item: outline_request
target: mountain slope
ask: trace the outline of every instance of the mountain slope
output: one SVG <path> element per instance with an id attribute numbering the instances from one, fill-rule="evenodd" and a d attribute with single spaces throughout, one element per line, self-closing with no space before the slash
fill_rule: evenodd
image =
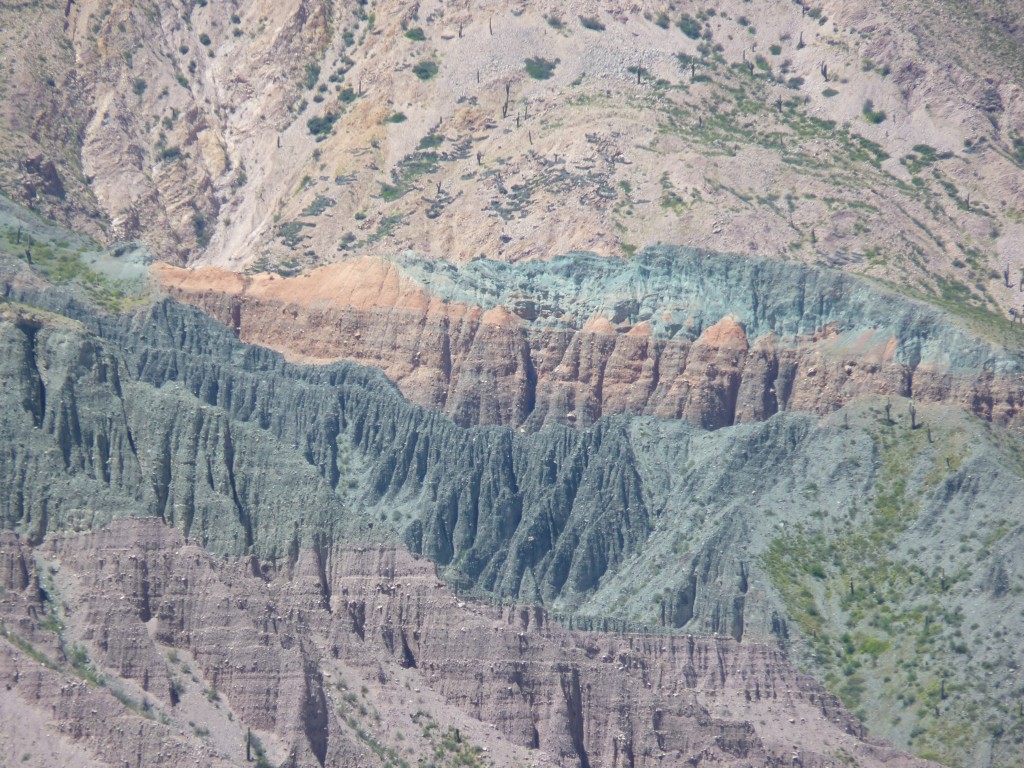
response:
<path id="1" fill-rule="evenodd" d="M 415 402 L 444 411 L 460 424 L 503 423 L 534 429 L 553 422 L 586 427 L 602 416 L 621 412 L 685 419 L 708 429 L 765 418 L 783 410 L 825 413 L 868 393 L 957 404 L 1001 426 L 1018 425 L 1021 414 L 1024 328 L 983 313 L 953 315 L 875 283 L 833 271 L 694 250 L 663 247 L 647 250 L 627 261 L 578 254 L 516 266 L 480 259 L 459 268 L 415 258 L 355 259 L 294 278 L 246 277 L 220 270 L 155 268 L 160 282 L 176 298 L 195 305 L 234 328 L 241 339 L 277 349 L 296 361 L 317 362 L 345 359 L 380 368 Z"/>
<path id="2" fill-rule="evenodd" d="M 1023 140 L 1019 35 L 1010 22 L 1019 6 L 951 3 L 886 6 L 867 1 L 803 6 L 787 2 L 725 3 L 713 12 L 671 3 L 553 6 L 543 3 L 249 2 L 176 6 L 120 0 L 86 0 L 69 5 L 18 5 L 5 10 L 6 49 L 14 55 L 25 36 L 48 29 L 46 61 L 16 63 L 5 104 L 4 190 L 115 240 L 143 237 L 163 259 L 296 272 L 354 253 L 386 253 L 409 247 L 426 256 L 463 262 L 480 255 L 514 261 L 584 249 L 613 256 L 660 242 L 824 263 L 887 278 L 957 302 L 1006 309 L 1019 305 Z"/>

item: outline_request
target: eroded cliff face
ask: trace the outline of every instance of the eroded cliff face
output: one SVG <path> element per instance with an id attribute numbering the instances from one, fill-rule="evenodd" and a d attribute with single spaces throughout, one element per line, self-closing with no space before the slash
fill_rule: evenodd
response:
<path id="1" fill-rule="evenodd" d="M 414 402 L 446 412 L 458 425 L 503 424 L 534 430 L 552 422 L 587 427 L 605 415 L 625 413 L 686 420 L 709 429 L 764 419 L 786 410 L 826 414 L 864 395 L 907 397 L 923 403 L 954 403 L 1000 426 L 1019 425 L 1024 397 L 1024 361 L 984 339 L 957 329 L 949 317 L 870 283 L 831 272 L 678 249 L 661 249 L 627 263 L 578 256 L 514 268 L 478 261 L 459 269 L 413 260 L 357 259 L 288 280 L 265 275 L 253 278 L 211 269 L 188 271 L 159 266 L 155 273 L 173 296 L 199 307 L 236 330 L 242 340 L 273 348 L 302 363 L 348 360 L 379 368 Z"/>
<path id="2" fill-rule="evenodd" d="M 0 534 L 0 603 L 6 642 L 0 641 L 0 674 L 8 688 L 4 700 L 23 708 L 22 723 L 56 730 L 51 755 L 75 755 L 95 765 L 121 765 L 121 761 L 171 764 L 192 759 L 210 765 L 238 764 L 244 757 L 246 728 L 256 731 L 272 759 L 291 766 L 381 765 L 401 754 L 410 762 L 435 750 L 433 727 L 455 730 L 453 751 L 482 746 L 474 764 L 503 765 L 549 761 L 563 766 L 745 765 L 830 765 L 842 757 L 862 766 L 923 766 L 927 764 L 861 738 L 863 728 L 836 699 L 770 647 L 712 638 L 585 634 L 561 630 L 538 608 L 488 607 L 460 602 L 437 579 L 432 564 L 392 547 L 302 549 L 291 563 L 274 565 L 253 557 L 220 561 L 156 519 L 123 521 L 91 533 L 54 535 L 40 548 L 9 532 Z M 12 721 L 4 720 L 3 739 L 16 739 Z"/>
<path id="3" fill-rule="evenodd" d="M 305 550 L 326 553 L 345 542 L 400 542 L 438 565 L 445 580 L 464 593 L 542 605 L 576 627 L 622 630 L 641 626 L 773 643 L 787 649 L 861 705 L 870 728 L 963 762 L 987 759 L 988 750 L 1012 766 L 1019 721 L 1010 705 L 1021 683 L 1018 669 L 983 689 L 970 683 L 1011 656 L 1019 627 L 1014 605 L 1024 532 L 1012 512 L 1024 491 L 1024 455 L 1015 431 L 994 429 L 956 407 L 867 397 L 827 417 L 785 412 L 759 421 L 706 431 L 684 421 L 620 415 L 581 430 L 555 424 L 534 432 L 497 426 L 461 428 L 441 413 L 409 403 L 381 373 L 346 363 L 311 367 L 288 364 L 276 353 L 246 345 L 198 310 L 164 300 L 128 319 L 98 315 L 23 276 L 7 278 L 0 330 L 5 346 L 0 424 L 7 448 L 0 468 L 2 526 L 37 546 L 69 530 L 91 531 L 124 517 L 152 517 L 218 556 L 249 557 L 275 571 L 295 567 Z M 895 727 L 889 712 L 911 694 L 930 704 Z M 926 666 L 909 667 L 923 642 L 935 656 Z M 998 722 L 1003 735 L 982 737 L 982 722 Z M 932 703 L 944 684 L 951 694 Z"/>

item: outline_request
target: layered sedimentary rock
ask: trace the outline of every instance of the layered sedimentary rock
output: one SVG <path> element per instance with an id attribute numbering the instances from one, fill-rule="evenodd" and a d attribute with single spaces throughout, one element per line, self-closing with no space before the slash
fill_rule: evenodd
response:
<path id="1" fill-rule="evenodd" d="M 240 761 L 245 743 L 212 736 L 183 743 L 182 719 L 199 715 L 182 676 L 197 673 L 232 715 L 238 734 L 252 727 L 289 766 L 385 764 L 382 744 L 423 749 L 415 723 L 446 715 L 492 753 L 497 764 L 528 754 L 565 766 L 744 765 L 830 766 L 844 752 L 860 766 L 927 765 L 862 737 L 861 727 L 836 698 L 790 666 L 780 652 L 763 645 L 688 636 L 616 636 L 567 632 L 552 624 L 541 609 L 487 607 L 462 603 L 438 582 L 432 565 L 391 547 L 303 549 L 292 563 L 276 566 L 251 557 L 220 562 L 157 520 L 121 521 L 91 534 L 57 534 L 35 550 L 13 533 L 0 534 L 3 594 L 0 604 L 9 640 L 37 643 L 48 670 L 1 642 L 0 673 L 9 690 L 5 697 L 48 720 L 60 733 L 59 746 L 107 766 L 142 761 L 165 765 L 192 758 L 213 766 Z M 362 683 L 362 700 L 389 715 L 384 725 L 346 713 L 346 691 Z M 94 683 L 101 670 L 128 684 L 138 698 L 135 712 Z M 88 650 L 91 665 L 72 667 L 59 644 Z M 400 715 L 413 718 L 409 739 L 397 738 L 386 723 Z M 58 634 L 41 627 L 47 613 L 67 617 Z M 88 717 L 83 707 L 105 712 L 106 718 Z M 49 593 L 42 599 L 39 579 L 47 579 Z M 181 658 L 192 659 L 191 672 L 182 672 Z M 73 679 L 86 668 L 94 678 Z M 494 724 L 489 733 L 472 721 Z M 331 684 L 349 674 L 344 688 Z M 407 697 L 415 682 L 417 703 Z"/>
<path id="2" fill-rule="evenodd" d="M 954 746 L 963 755 L 986 743 L 1013 764 L 1018 724 L 1010 703 L 1022 682 L 1016 669 L 983 690 L 968 684 L 1010 656 L 1019 627 L 1014 595 L 1022 572 L 1023 530 L 1011 513 L 1024 493 L 1019 440 L 955 408 L 868 397 L 826 418 L 794 412 L 708 432 L 681 420 L 618 415 L 581 430 L 555 424 L 535 432 L 498 426 L 461 428 L 443 414 L 408 402 L 381 373 L 345 363 L 311 367 L 288 364 L 278 354 L 239 343 L 232 332 L 195 310 L 165 300 L 127 319 L 99 315 L 16 278 L 6 282 L 0 333 L 3 337 L 0 486 L 1 523 L 35 545 L 68 530 L 92 530 L 123 517 L 155 517 L 217 555 L 250 556 L 275 571 L 296 566 L 305 550 L 327 552 L 342 542 L 399 542 L 439 564 L 443 578 L 462 592 L 540 604 L 576 627 L 624 630 L 641 626 L 772 642 L 814 664 L 838 664 L 874 681 L 862 697 L 872 728 L 893 728 L 888 712 L 909 690 L 926 702 L 942 682 L 956 691 L 939 710 L 920 707 L 898 736 L 906 739 L 919 722 L 939 737 L 959 723 L 971 743 Z M 937 662 L 904 679 L 920 638 L 934 650 Z M 875 639 L 876 659 L 861 658 L 855 644 L 861 636 Z M 978 742 L 985 722 L 998 723 L 1002 736 Z M 970 658 L 946 657 L 953 647 L 971 649 Z"/>
<path id="3" fill-rule="evenodd" d="M 664 584 L 675 594 L 658 615 L 657 623 L 734 635 L 779 636 L 781 630 L 771 591 L 740 591 L 744 567 L 758 574 L 759 565 L 737 548 L 758 529 L 771 536 L 770 514 L 799 521 L 807 505 L 803 487 L 831 488 L 838 505 L 882 494 L 882 463 L 846 457 L 878 455 L 871 414 L 859 409 L 827 423 L 797 413 L 710 434 L 676 421 L 605 419 L 586 431 L 554 425 L 532 435 L 497 427 L 462 430 L 441 414 L 410 404 L 378 373 L 346 364 L 308 368 L 287 364 L 277 355 L 238 343 L 227 329 L 166 301 L 130 322 L 81 317 L 95 328 L 31 309 L 12 309 L 0 327 L 5 343 L 5 408 L 0 419 L 9 441 L 0 479 L 2 524 L 42 541 L 48 529 L 89 528 L 123 515 L 155 515 L 217 552 L 285 559 L 302 547 L 394 526 L 410 547 L 446 567 L 457 585 L 497 595 L 539 601 L 554 608 L 605 615 L 594 592 L 625 565 L 669 535 L 684 537 L 674 556 L 683 563 Z M 937 412 L 927 431 L 936 435 L 917 458 L 922 473 L 910 482 L 931 519 L 952 525 L 983 496 L 996 509 L 1012 505 L 1021 478 L 988 467 L 1003 460 L 988 437 L 959 461 L 961 474 L 983 473 L 982 487 L 960 483 L 940 495 L 926 473 L 964 426 Z"/>
<path id="4" fill-rule="evenodd" d="M 513 266 L 477 261 L 460 268 L 409 259 L 385 260 L 366 258 L 329 266 L 298 278 L 250 277 L 211 269 L 189 271 L 160 266 L 156 273 L 164 287 L 180 300 L 196 305 L 235 329 L 241 339 L 275 349 L 298 361 L 321 362 L 345 359 L 379 368 L 414 402 L 446 412 L 457 424 L 503 424 L 536 429 L 553 422 L 586 427 L 604 415 L 626 413 L 685 419 L 706 429 L 765 419 L 784 409 L 826 414 L 865 394 L 909 397 L 924 403 L 953 403 L 999 425 L 1020 425 L 1024 394 L 1024 358 L 959 328 L 941 312 L 865 281 L 825 270 L 676 249 L 661 249 L 626 262 L 575 255 L 549 262 Z"/>

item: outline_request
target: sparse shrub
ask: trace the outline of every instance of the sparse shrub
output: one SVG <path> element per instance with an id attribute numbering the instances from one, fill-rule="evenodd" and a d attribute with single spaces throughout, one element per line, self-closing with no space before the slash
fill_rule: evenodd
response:
<path id="1" fill-rule="evenodd" d="M 525 59 L 525 68 L 528 75 L 535 79 L 542 80 L 551 78 L 555 68 L 559 62 L 559 59 L 552 61 L 539 57 Z"/>
<path id="2" fill-rule="evenodd" d="M 307 120 L 307 126 L 311 134 L 318 136 L 325 136 L 329 134 L 338 118 L 338 114 L 333 112 L 328 112 L 322 117 L 315 117 Z"/>
<path id="3" fill-rule="evenodd" d="M 420 149 L 432 149 L 441 145 L 445 140 L 442 135 L 435 133 L 429 133 L 420 140 L 418 147 Z"/>
<path id="4" fill-rule="evenodd" d="M 139 77 L 134 79 L 132 85 L 133 92 L 138 96 L 142 96 L 147 88 L 147 84 L 144 78 Z"/>
<path id="5" fill-rule="evenodd" d="M 564 26 L 564 23 L 561 18 L 553 14 L 545 17 L 548 24 L 553 28 L 557 30 L 561 30 Z"/>
<path id="6" fill-rule="evenodd" d="M 667 14 L 663 12 L 660 12 L 653 22 L 662 29 L 668 29 L 670 25 L 670 20 Z"/>
<path id="7" fill-rule="evenodd" d="M 886 119 L 886 112 L 879 110 L 875 111 L 872 99 L 866 99 L 863 105 L 863 115 L 868 122 L 874 124 L 879 124 Z"/>
<path id="8" fill-rule="evenodd" d="M 700 38 L 702 29 L 702 25 L 699 21 L 688 14 L 684 14 L 676 24 L 685 36 L 695 40 Z"/>
<path id="9" fill-rule="evenodd" d="M 424 59 L 413 66 L 413 72 L 419 79 L 424 81 L 429 80 L 435 76 L 438 72 L 438 64 L 432 60 Z"/>
<path id="10" fill-rule="evenodd" d="M 314 63 L 308 63 L 305 67 L 304 75 L 302 83 L 307 90 L 313 89 L 316 85 L 319 79 L 320 73 L 320 67 Z"/>
<path id="11" fill-rule="evenodd" d="M 197 242 L 201 248 L 209 244 L 210 237 L 205 216 L 201 212 L 196 212 L 192 218 L 192 222 Z"/>

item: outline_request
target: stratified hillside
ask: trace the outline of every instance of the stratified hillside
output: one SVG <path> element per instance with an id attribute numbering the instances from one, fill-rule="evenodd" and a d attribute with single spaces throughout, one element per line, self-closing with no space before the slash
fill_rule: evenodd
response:
<path id="1" fill-rule="evenodd" d="M 166 300 L 129 319 L 102 318 L 36 286 L 25 269 L 11 266 L 4 312 L 4 431 L 10 447 L 3 465 L 3 524 L 37 547 L 68 530 L 92 530 L 127 516 L 156 517 L 210 551 L 281 569 L 304 553 L 356 542 L 399 542 L 438 564 L 445 579 L 467 593 L 542 605 L 582 628 L 677 630 L 780 645 L 829 682 L 878 734 L 953 764 L 988 760 L 1010 766 L 1018 760 L 1020 674 L 1013 660 L 1018 617 L 1021 522 L 1015 504 L 1024 492 L 1024 449 L 1017 431 L 996 430 L 958 408 L 867 396 L 823 419 L 810 414 L 778 413 L 763 421 L 708 432 L 676 420 L 606 417 L 583 431 L 554 425 L 530 435 L 503 427 L 460 428 L 441 414 L 407 403 L 380 373 L 346 364 L 313 368 L 292 367 L 275 354 L 239 344 L 229 329 Z"/>
<path id="2" fill-rule="evenodd" d="M 534 429 L 553 422 L 586 427 L 604 415 L 628 413 L 683 419 L 709 429 L 767 418 L 778 411 L 795 410 L 824 414 L 866 394 L 899 396 L 930 403 L 956 404 L 1000 426 L 1020 426 L 1024 401 L 1024 327 L 981 312 L 944 312 L 928 302 L 909 299 L 883 285 L 830 270 L 693 250 L 663 247 L 644 251 L 628 261 L 579 254 L 515 266 L 481 259 L 460 267 L 413 258 L 351 260 L 293 278 L 248 277 L 216 269 L 184 270 L 160 265 L 155 272 L 167 291 L 232 326 L 241 339 L 276 349 L 298 361 L 350 360 L 380 368 L 414 402 L 445 411 L 460 425 L 499 423 Z"/>
<path id="3" fill-rule="evenodd" d="M 925 766 L 1015 767 L 1024 764 L 1024 680 L 1017 640 L 1024 631 L 1024 0 L 725 0 L 721 3 L 511 0 L 40 0 L 0 6 L 0 705 L 0 753 L 21 765 L 498 766 Z"/>

